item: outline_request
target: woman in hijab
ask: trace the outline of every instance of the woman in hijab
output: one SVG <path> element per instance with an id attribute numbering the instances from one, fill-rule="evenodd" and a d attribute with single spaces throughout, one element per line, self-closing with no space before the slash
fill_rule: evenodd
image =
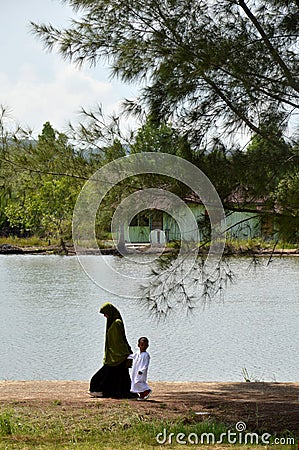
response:
<path id="1" fill-rule="evenodd" d="M 90 396 L 96 397 L 131 398 L 130 390 L 131 382 L 128 367 L 128 356 L 133 353 L 126 337 L 124 325 L 121 315 L 116 307 L 110 303 L 104 303 L 99 312 L 105 316 L 107 320 L 103 366 L 91 379 L 90 384 Z"/>

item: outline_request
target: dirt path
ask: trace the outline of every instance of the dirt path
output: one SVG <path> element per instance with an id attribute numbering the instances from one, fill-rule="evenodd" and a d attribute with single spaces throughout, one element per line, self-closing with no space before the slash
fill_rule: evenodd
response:
<path id="1" fill-rule="evenodd" d="M 190 417 L 200 420 L 204 417 L 212 417 L 231 425 L 241 421 L 245 422 L 249 430 L 263 429 L 270 433 L 288 430 L 298 435 L 299 429 L 299 383 L 265 383 L 261 382 L 223 383 L 156 382 L 152 382 L 153 393 L 149 400 L 142 402 L 134 400 L 129 400 L 130 404 L 138 413 L 157 418 L 169 418 L 184 417 L 187 422 Z M 45 407 L 58 401 L 66 408 L 90 407 L 96 405 L 104 410 L 118 404 L 125 400 L 105 399 L 93 399 L 88 396 L 88 382 L 78 381 L 0 381 L 0 408 L 10 407 L 14 405 Z"/>

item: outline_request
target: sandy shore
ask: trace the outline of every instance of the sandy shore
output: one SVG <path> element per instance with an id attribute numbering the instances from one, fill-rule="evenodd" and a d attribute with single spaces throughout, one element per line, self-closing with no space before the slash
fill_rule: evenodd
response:
<path id="1" fill-rule="evenodd" d="M 188 415 L 197 415 L 200 421 L 205 417 L 211 417 L 232 425 L 240 421 L 244 421 L 249 429 L 263 428 L 271 433 L 288 430 L 298 435 L 299 427 L 299 383 L 285 383 L 243 382 L 239 383 L 229 382 L 150 382 L 153 392 L 149 400 L 145 401 L 92 398 L 88 395 L 88 382 L 84 381 L 5 381 L 0 381 L 0 409 L 15 405 L 22 406 L 46 407 L 58 401 L 65 408 L 91 407 L 95 405 L 104 409 L 113 407 L 121 402 L 130 402 L 130 406 L 139 412 L 158 418 L 167 418 L 188 417 Z"/>

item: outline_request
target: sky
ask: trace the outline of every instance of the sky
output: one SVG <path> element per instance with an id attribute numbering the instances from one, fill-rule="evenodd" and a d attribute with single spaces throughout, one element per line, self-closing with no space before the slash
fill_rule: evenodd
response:
<path id="1" fill-rule="evenodd" d="M 22 126 L 31 128 L 35 134 L 40 133 L 45 122 L 49 121 L 56 130 L 63 132 L 69 122 L 76 123 L 80 120 L 79 112 L 81 108 L 92 109 L 98 103 L 102 104 L 104 113 L 108 115 L 119 111 L 119 106 L 123 98 L 134 98 L 138 92 L 136 86 L 126 85 L 115 79 L 111 79 L 109 75 L 109 69 L 100 64 L 95 68 L 91 69 L 87 66 L 81 69 L 66 61 L 54 52 L 50 53 L 43 48 L 43 44 L 31 32 L 30 21 L 38 23 L 50 23 L 58 27 L 69 27 L 70 19 L 75 17 L 71 8 L 59 0 L 0 0 L 1 9 L 0 20 L 0 105 L 4 106 L 10 110 L 11 121 L 18 123 Z"/>

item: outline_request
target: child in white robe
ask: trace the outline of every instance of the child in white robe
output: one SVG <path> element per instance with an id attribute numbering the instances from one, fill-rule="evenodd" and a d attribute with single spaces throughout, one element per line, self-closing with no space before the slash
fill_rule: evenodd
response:
<path id="1" fill-rule="evenodd" d="M 139 394 L 137 400 L 144 400 L 148 399 L 152 391 L 147 382 L 147 377 L 148 369 L 150 361 L 150 356 L 147 350 L 149 343 L 148 339 L 145 337 L 141 337 L 138 341 L 139 350 L 131 356 L 133 360 L 133 364 L 131 378 L 131 392 Z"/>

